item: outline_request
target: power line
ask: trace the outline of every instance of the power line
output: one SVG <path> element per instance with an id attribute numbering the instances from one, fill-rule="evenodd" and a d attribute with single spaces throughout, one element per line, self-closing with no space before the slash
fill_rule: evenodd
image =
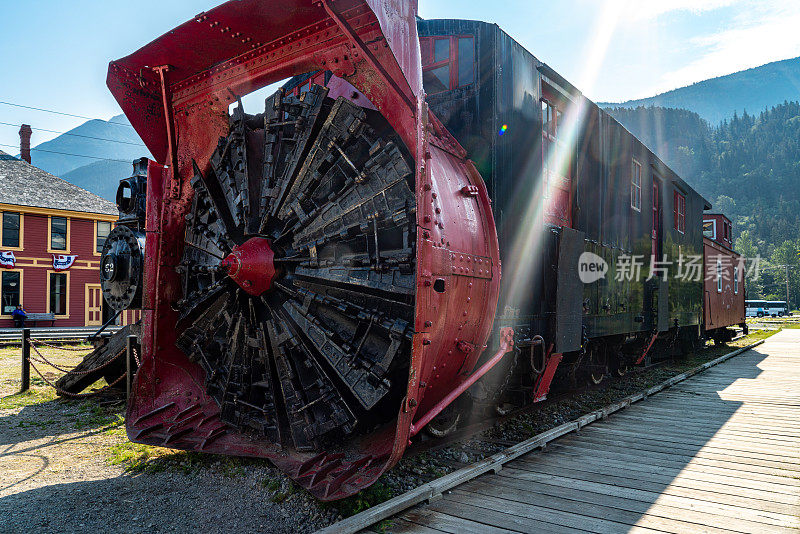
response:
<path id="1" fill-rule="evenodd" d="M 32 153 L 34 151 L 44 152 L 48 153 L 78 157 L 88 158 L 100 160 L 120 162 L 127 163 L 131 164 L 131 161 L 118 159 L 98 157 L 94 156 L 75 154 L 63 152 L 46 150 L 42 149 L 32 149 Z M 0 143 L 0 146 L 8 147 L 13 148 L 20 148 L 15 145 L 4 144 Z"/>
<path id="2" fill-rule="evenodd" d="M 66 116 L 85 119 L 90 120 L 102 120 L 97 118 L 62 112 L 48 109 L 29 106 L 11 103 L 10 102 L 0 101 L 0 104 L 21 108 L 28 109 Z M 109 124 L 113 124 L 133 128 L 130 124 L 121 123 L 109 121 L 102 121 Z"/>
<path id="3" fill-rule="evenodd" d="M 145 145 L 141 143 L 128 142 L 124 141 L 85 135 L 66 132 L 63 132 L 40 128 L 34 127 L 30 127 L 34 130 L 47 132 L 65 135 L 105 141 L 118 143 L 145 147 Z M 13 127 L 19 127 L 22 125 L 4 122 L 0 122 L 0 125 L 12 126 Z M 33 150 L 38 150 L 34 148 Z"/>

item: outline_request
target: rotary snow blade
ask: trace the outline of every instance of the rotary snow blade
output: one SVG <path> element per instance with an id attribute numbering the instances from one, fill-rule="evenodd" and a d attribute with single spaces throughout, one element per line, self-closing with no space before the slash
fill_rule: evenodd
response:
<path id="1" fill-rule="evenodd" d="M 231 117 L 230 135 L 221 139 L 211 159 L 212 172 L 203 175 L 195 165 L 193 206 L 187 219 L 184 254 L 180 267 L 184 293 L 178 330 L 178 346 L 205 371 L 206 390 L 219 405 L 221 420 L 242 431 L 305 451 L 321 450 L 332 440 L 379 426 L 394 417 L 396 402 L 405 394 L 414 315 L 416 218 L 412 164 L 400 140 L 380 115 L 343 99 L 329 100 L 326 88 L 315 86 L 298 98 L 279 92 L 267 100 L 265 114 L 248 117 L 239 105 Z"/>

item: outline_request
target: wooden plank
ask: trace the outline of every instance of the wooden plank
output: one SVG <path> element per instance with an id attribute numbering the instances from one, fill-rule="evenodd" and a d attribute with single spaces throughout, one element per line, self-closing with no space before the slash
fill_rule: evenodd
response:
<path id="1" fill-rule="evenodd" d="M 768 452 L 775 452 L 779 456 L 800 457 L 800 452 L 796 446 L 800 443 L 800 439 L 788 443 L 780 440 L 745 439 L 735 436 L 730 436 L 723 433 L 717 433 L 710 436 L 702 436 L 695 432 L 686 434 L 675 432 L 656 434 L 644 434 L 622 425 L 592 428 L 575 436 L 587 439 L 603 439 L 620 443 L 662 445 L 666 447 L 691 448 L 695 450 L 704 448 L 734 451 L 737 455 L 746 456 Z"/>
<path id="2" fill-rule="evenodd" d="M 726 450 L 731 450 L 746 453 L 752 452 L 761 453 L 766 449 L 770 450 L 770 440 L 743 440 L 723 435 L 719 436 L 715 435 L 708 438 L 699 436 L 695 433 L 681 434 L 674 432 L 664 435 L 643 434 L 634 428 L 630 429 L 621 425 L 610 426 L 606 425 L 591 428 L 582 432 L 585 436 L 603 436 L 609 439 L 616 439 L 621 442 L 625 442 L 630 439 L 651 440 L 659 440 L 665 443 L 672 443 L 703 447 L 707 445 L 713 449 L 715 443 L 719 443 Z"/>
<path id="3" fill-rule="evenodd" d="M 580 472 L 586 471 L 590 472 L 612 474 L 631 477 L 647 477 L 651 475 L 661 475 L 674 478 L 680 475 L 688 479 L 710 480 L 711 476 L 716 476 L 715 482 L 738 487 L 735 481 L 739 478 L 750 480 L 747 472 L 718 469 L 713 470 L 706 466 L 673 466 L 653 465 L 649 463 L 635 463 L 604 458 L 595 458 L 578 464 L 573 460 L 567 460 L 560 458 L 555 458 L 547 461 L 547 466 L 551 467 L 571 469 Z M 776 484 L 775 490 L 791 495 L 800 490 L 800 486 L 793 484 L 788 486 Z M 513 464 L 522 468 L 531 465 L 542 465 L 538 463 L 529 463 L 521 460 L 519 464 Z M 759 481 L 768 485 L 773 483 L 773 479 Z"/>
<path id="4" fill-rule="evenodd" d="M 466 499 L 461 495 L 451 493 L 429 505 L 432 509 L 442 511 L 500 526 L 516 526 L 522 532 L 539 532 L 538 525 L 542 523 L 558 525 L 560 531 L 581 532 L 587 531 L 602 534 L 618 533 L 630 526 L 622 523 L 585 516 L 573 514 L 547 508 L 530 506 L 506 501 L 499 503 L 505 509 L 501 510 L 488 507 L 494 504 L 486 499 L 474 500 Z M 659 532 L 650 528 L 649 532 Z"/>
<path id="5" fill-rule="evenodd" d="M 125 326 L 108 339 L 107 343 L 98 347 L 86 356 L 71 372 L 64 375 L 55 383 L 58 388 L 69 393 L 78 394 L 104 376 L 108 376 L 112 381 L 126 372 L 126 366 L 124 356 L 127 344 L 127 337 L 130 331 L 131 326 Z M 34 351 L 31 356 L 36 356 Z"/>
<path id="6" fill-rule="evenodd" d="M 439 534 L 443 533 L 448 534 L 454 534 L 462 531 L 460 530 L 440 530 L 432 528 L 428 526 L 412 523 L 412 522 L 402 518 L 396 518 L 392 520 L 390 525 L 381 530 L 374 529 L 369 531 L 362 531 L 361 534 L 365 534 L 367 532 L 374 532 L 377 534 L 383 534 L 387 533 L 392 534 Z"/>
<path id="7" fill-rule="evenodd" d="M 742 462 L 756 461 L 761 462 L 772 462 L 775 466 L 785 465 L 790 467 L 799 465 L 796 459 L 789 457 L 784 458 L 777 454 L 748 452 L 746 456 L 740 455 L 736 456 L 737 461 Z M 718 458 L 725 459 L 724 455 L 716 454 L 710 451 L 704 451 L 700 447 L 697 452 L 691 457 L 700 456 L 711 458 Z M 647 456 L 659 458 L 670 459 L 666 453 L 648 452 L 642 451 L 642 456 Z M 638 454 L 638 452 L 630 449 L 626 450 L 614 451 L 609 447 L 604 449 L 612 453 L 619 454 Z M 566 442 L 558 446 L 570 447 L 570 450 L 574 449 L 578 449 L 574 454 L 580 454 L 580 450 L 581 446 L 574 446 Z M 592 447 L 587 446 L 587 449 Z M 757 465 L 764 465 L 760 463 Z"/>
<path id="8" fill-rule="evenodd" d="M 762 466 L 767 462 L 760 458 L 746 458 L 741 456 L 726 458 L 721 454 L 713 454 L 699 449 L 695 454 L 656 452 L 620 448 L 606 447 L 589 443 L 556 443 L 550 447 L 551 452 L 558 451 L 569 457 L 581 457 L 594 459 L 599 457 L 631 462 L 645 462 L 665 467 L 676 467 L 685 466 L 689 461 L 696 460 L 698 464 L 703 464 L 703 459 L 728 461 L 745 465 L 749 463 Z M 780 470 L 780 462 L 776 460 L 770 465 Z M 793 477 L 796 470 L 792 468 Z"/>
<path id="9" fill-rule="evenodd" d="M 622 468 L 612 469 L 606 466 L 585 465 L 579 469 L 548 465 L 532 466 L 522 462 L 514 462 L 514 477 L 526 480 L 564 485 L 568 487 L 578 487 L 584 482 L 606 484 L 629 488 L 660 492 L 668 487 L 675 486 L 691 489 L 695 488 L 720 494 L 738 496 L 746 493 L 756 499 L 797 506 L 798 502 L 797 496 L 763 490 L 750 489 L 744 492 L 738 487 L 718 482 L 711 482 L 683 477 L 675 477 L 652 474 L 646 477 L 638 472 L 631 472 Z M 503 476 L 510 476 L 506 471 L 513 468 L 508 468 L 498 475 Z"/>
<path id="10" fill-rule="evenodd" d="M 598 484 L 598 491 L 592 491 L 542 483 L 533 484 L 507 476 L 497 476 L 487 480 L 478 479 L 462 486 L 465 490 L 486 493 L 499 497 L 507 495 L 508 490 L 513 494 L 503 498 L 515 499 L 521 493 L 535 493 L 566 498 L 581 502 L 589 502 L 597 504 L 605 504 L 619 508 L 644 513 L 659 511 L 669 518 L 683 518 L 682 514 L 698 512 L 713 514 L 722 514 L 728 517 L 740 517 L 749 521 L 789 527 L 800 527 L 800 519 L 795 514 L 796 508 L 792 506 L 779 506 L 766 501 L 758 501 L 754 507 L 753 499 L 746 497 L 740 498 L 732 497 L 725 498 L 726 502 L 718 502 L 719 497 L 715 495 L 710 496 L 715 500 L 709 500 L 707 495 L 695 492 L 690 495 L 646 491 Z"/>
<path id="11" fill-rule="evenodd" d="M 671 443 L 663 445 L 627 441 L 622 443 L 612 440 L 599 438 L 595 436 L 583 440 L 576 440 L 575 443 L 591 443 L 606 447 L 614 447 L 620 445 L 627 446 L 636 450 L 671 451 L 678 451 L 684 453 L 692 454 L 692 462 L 698 465 L 724 468 L 756 474 L 772 475 L 796 479 L 800 477 L 800 470 L 792 469 L 785 469 L 781 467 L 766 467 L 759 465 L 754 465 L 746 456 L 741 458 L 732 454 L 729 458 L 724 458 L 724 449 L 715 449 L 724 459 L 714 459 L 703 456 L 698 456 L 699 452 L 708 451 L 710 447 L 694 448 L 690 446 L 682 447 L 678 444 Z"/>
<path id="12" fill-rule="evenodd" d="M 699 506 L 688 499 L 684 499 L 682 508 L 672 506 L 658 499 L 649 502 L 618 497 L 607 492 L 596 493 L 537 484 L 533 485 L 500 477 L 492 477 L 491 481 L 477 479 L 456 489 L 452 493 L 465 492 L 475 494 L 474 500 L 487 501 L 512 501 L 584 515 L 646 526 L 669 532 L 683 532 L 701 525 L 713 527 L 723 524 L 727 528 L 742 532 L 756 531 L 764 525 L 789 529 L 800 527 L 800 519 L 786 515 L 766 513 L 729 505 L 709 504 Z M 657 520 L 648 522 L 639 520 L 643 515 L 654 516 Z"/>
<path id="13" fill-rule="evenodd" d="M 443 492 L 491 471 L 497 472 L 506 464 L 540 447 L 561 436 L 579 429 L 663 390 L 741 354 L 746 353 L 754 347 L 763 344 L 763 340 L 746 347 L 739 349 L 666 380 L 660 384 L 644 391 L 627 397 L 622 400 L 531 438 L 467 467 L 428 483 L 397 497 L 321 530 L 319 534 L 334 533 L 346 534 L 359 531 L 368 526 Z M 642 527 L 635 527 L 631 530 L 637 530 Z M 430 507 L 435 508 L 435 503 Z"/>
<path id="14" fill-rule="evenodd" d="M 643 437 L 603 435 L 596 433 L 583 433 L 578 436 L 563 440 L 563 444 L 601 442 L 610 450 L 617 449 L 631 451 L 653 449 L 653 452 L 661 452 L 696 456 L 698 454 L 707 454 L 711 457 L 728 454 L 737 462 L 746 463 L 752 460 L 763 460 L 772 461 L 793 470 L 799 469 L 800 457 L 794 449 L 777 446 L 770 448 L 769 444 L 751 444 L 743 443 L 724 437 L 710 439 L 704 444 L 692 443 L 674 436 L 669 440 L 660 441 Z M 800 445 L 799 439 L 796 445 Z"/>
<path id="15" fill-rule="evenodd" d="M 685 431 L 692 429 L 699 431 L 714 434 L 719 431 L 726 431 L 731 434 L 746 438 L 750 436 L 767 438 L 780 436 L 791 439 L 800 439 L 800 432 L 791 429 L 777 430 L 763 426 L 759 427 L 743 424 L 728 425 L 729 421 L 725 420 L 719 425 L 693 423 L 689 422 L 676 428 Z M 675 429 L 675 423 L 681 420 L 677 418 L 671 419 L 660 418 L 637 413 L 620 414 L 615 422 L 624 423 L 629 423 L 648 430 L 662 430 L 671 428 Z"/>
<path id="16" fill-rule="evenodd" d="M 745 403 L 740 405 L 735 412 L 736 415 L 751 417 L 755 419 L 763 419 L 777 423 L 783 423 L 790 422 L 795 418 L 798 411 L 793 409 L 785 413 L 778 413 L 774 410 L 770 411 L 754 405 L 751 403 Z M 656 411 L 662 410 L 667 411 L 680 411 L 681 406 L 685 406 L 690 400 L 687 396 L 686 398 L 676 398 L 674 401 L 668 398 L 663 399 L 659 399 L 659 403 L 654 404 L 650 406 L 642 406 L 651 410 Z M 704 415 L 702 410 L 701 412 L 689 415 L 688 418 L 697 418 Z M 702 408 L 709 408 L 706 406 L 702 406 L 698 404 L 692 404 Z"/>
<path id="17" fill-rule="evenodd" d="M 642 478 L 625 478 L 619 475 L 597 474 L 544 466 L 536 472 L 517 468 L 515 463 L 514 467 L 507 468 L 491 480 L 517 479 L 528 485 L 534 484 L 562 487 L 569 491 L 576 490 L 614 494 L 631 498 L 638 496 L 650 496 L 653 502 L 661 495 L 671 495 L 704 502 L 737 506 L 749 506 L 756 510 L 761 510 L 785 515 L 794 513 L 798 505 L 797 499 L 767 492 L 750 491 L 744 494 L 740 491 L 731 491 L 730 487 L 691 482 L 685 485 L 680 479 L 668 484 Z"/>
<path id="18" fill-rule="evenodd" d="M 597 450 L 585 455 L 586 463 L 592 465 L 601 463 L 604 465 L 615 464 L 650 473 L 659 467 L 668 468 L 671 473 L 690 479 L 721 483 L 742 488 L 757 489 L 792 495 L 797 494 L 797 487 L 781 483 L 767 483 L 740 476 L 735 476 L 734 471 L 729 474 L 721 474 L 686 470 L 686 464 L 657 458 L 640 459 L 637 463 L 637 457 L 630 455 L 618 455 Z M 570 462 L 572 466 L 578 462 Z M 574 450 L 580 450 L 577 446 Z M 566 447 L 561 445 L 557 447 Z"/>
<path id="19" fill-rule="evenodd" d="M 432 529 L 436 531 L 458 534 L 512 534 L 518 532 L 524 532 L 519 530 L 511 530 L 473 521 L 439 511 L 428 508 L 419 508 L 410 511 L 403 517 L 414 525 L 424 528 Z M 423 533 L 425 530 L 410 530 L 406 532 Z"/>
<path id="20" fill-rule="evenodd" d="M 687 399 L 674 406 L 660 400 L 656 403 L 648 403 L 637 406 L 636 412 L 659 417 L 672 418 L 683 415 L 682 420 L 693 423 L 708 423 L 718 419 L 726 422 L 732 420 L 753 426 L 758 426 L 762 423 L 768 427 L 783 429 L 782 425 L 795 419 L 800 410 L 794 410 L 790 413 L 783 414 L 779 417 L 769 417 L 779 415 L 773 410 L 751 410 L 749 403 L 739 404 L 735 410 L 730 407 L 723 411 L 723 407 L 718 404 L 707 405 Z M 694 413 L 687 416 L 686 405 L 692 406 Z"/>

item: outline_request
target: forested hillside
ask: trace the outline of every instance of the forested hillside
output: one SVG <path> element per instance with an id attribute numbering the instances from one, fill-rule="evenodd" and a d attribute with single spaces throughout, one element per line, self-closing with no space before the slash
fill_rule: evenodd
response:
<path id="1" fill-rule="evenodd" d="M 730 120 L 734 113 L 742 114 L 746 111 L 753 113 L 798 97 L 798 87 L 800 87 L 800 57 L 775 62 L 727 75 L 706 80 L 648 98 L 630 101 L 618 104 L 600 103 L 602 107 L 623 107 L 630 108 L 655 106 L 685 109 L 696 112 L 713 126 L 719 125 L 723 120 Z"/>
<path id="2" fill-rule="evenodd" d="M 737 114 L 717 127 L 711 127 L 695 113 L 684 110 L 652 107 L 616 108 L 607 110 L 633 133 L 642 140 L 714 205 L 714 209 L 731 217 L 740 250 L 750 256 L 758 254 L 771 260 L 773 264 L 798 263 L 797 252 L 800 248 L 800 102 L 786 102 L 755 115 Z M 765 294 L 785 298 L 785 290 L 768 274 L 763 281 Z M 800 265 L 790 275 L 795 293 L 800 292 Z M 778 280 L 785 279 L 782 270 Z"/>

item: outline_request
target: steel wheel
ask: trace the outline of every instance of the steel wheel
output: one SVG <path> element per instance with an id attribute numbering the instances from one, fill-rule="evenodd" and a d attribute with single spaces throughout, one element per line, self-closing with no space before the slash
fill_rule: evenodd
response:
<path id="1" fill-rule="evenodd" d="M 590 351 L 589 366 L 589 380 L 591 384 L 598 385 L 602 382 L 608 371 L 608 359 L 604 347 L 596 346 Z"/>
<path id="2" fill-rule="evenodd" d="M 451 434 L 457 429 L 461 419 L 461 412 L 456 405 L 459 401 L 454 401 L 454 403 L 450 404 L 444 411 L 431 421 L 425 428 L 426 433 L 435 438 L 441 438 Z"/>

